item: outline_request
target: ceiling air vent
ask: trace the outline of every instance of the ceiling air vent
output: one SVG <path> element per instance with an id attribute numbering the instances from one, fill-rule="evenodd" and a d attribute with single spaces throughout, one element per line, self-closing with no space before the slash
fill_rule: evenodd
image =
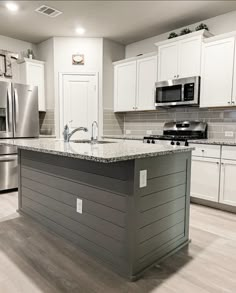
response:
<path id="1" fill-rule="evenodd" d="M 41 14 L 43 14 L 50 17 L 56 17 L 60 15 L 61 13 L 62 15 L 62 12 L 51 7 L 44 5 L 41 6 L 35 10 L 37 12 Z"/>

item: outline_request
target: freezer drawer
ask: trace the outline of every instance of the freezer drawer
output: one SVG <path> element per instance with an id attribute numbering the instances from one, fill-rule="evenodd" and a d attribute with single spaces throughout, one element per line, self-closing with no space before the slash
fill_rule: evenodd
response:
<path id="1" fill-rule="evenodd" d="M 4 156 L 0 156 L 0 191 L 4 191 L 10 189 L 18 188 L 18 181 L 17 162 L 17 155 L 2 155 Z"/>

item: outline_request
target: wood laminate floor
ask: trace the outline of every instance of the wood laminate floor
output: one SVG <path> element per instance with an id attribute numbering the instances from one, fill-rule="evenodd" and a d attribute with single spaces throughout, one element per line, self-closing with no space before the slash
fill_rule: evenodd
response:
<path id="1" fill-rule="evenodd" d="M 54 293 L 66 292 L 71 293 L 101 293 L 126 293 L 130 292 L 141 293 L 151 292 L 156 293 L 205 293 L 209 292 L 216 293 L 236 293 L 236 215 L 196 205 L 191 205 L 191 236 L 192 242 L 189 247 L 182 250 L 145 274 L 143 278 L 133 283 L 123 279 L 100 264 L 77 248 L 60 237 L 50 232 L 26 216 L 20 216 L 15 212 L 17 205 L 17 192 L 8 194 L 0 194 L 0 293 L 37 293 L 41 292 Z"/>

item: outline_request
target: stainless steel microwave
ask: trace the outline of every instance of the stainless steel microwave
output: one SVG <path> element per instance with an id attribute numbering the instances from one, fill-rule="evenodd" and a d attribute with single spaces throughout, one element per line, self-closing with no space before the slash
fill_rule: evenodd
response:
<path id="1" fill-rule="evenodd" d="M 199 106 L 200 86 L 200 76 L 194 76 L 196 77 L 182 78 L 160 82 L 156 82 L 155 106 L 157 107 L 184 106 Z"/>

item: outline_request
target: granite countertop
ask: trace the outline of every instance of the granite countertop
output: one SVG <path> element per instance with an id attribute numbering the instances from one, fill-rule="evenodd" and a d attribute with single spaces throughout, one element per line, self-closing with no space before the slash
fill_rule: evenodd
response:
<path id="1" fill-rule="evenodd" d="M 53 139 L 40 138 L 38 139 L 8 139 L 0 140 L 0 144 L 4 145 L 15 146 L 21 149 L 29 150 L 46 153 L 75 158 L 106 163 L 130 160 L 140 158 L 152 157 L 190 151 L 194 149 L 193 147 L 189 147 L 145 144 L 141 141 L 133 140 L 123 140 L 117 141 L 106 139 L 106 141 L 110 141 L 112 143 L 100 144 L 80 143 L 65 143 L 61 140 Z"/>
<path id="2" fill-rule="evenodd" d="M 211 138 L 213 139 L 206 139 L 192 140 L 188 141 L 191 143 L 198 144 L 206 144 L 217 145 L 221 145 L 236 146 L 236 140 L 232 139 L 233 140 L 228 139 L 222 140 L 224 139 L 217 139 Z"/>

